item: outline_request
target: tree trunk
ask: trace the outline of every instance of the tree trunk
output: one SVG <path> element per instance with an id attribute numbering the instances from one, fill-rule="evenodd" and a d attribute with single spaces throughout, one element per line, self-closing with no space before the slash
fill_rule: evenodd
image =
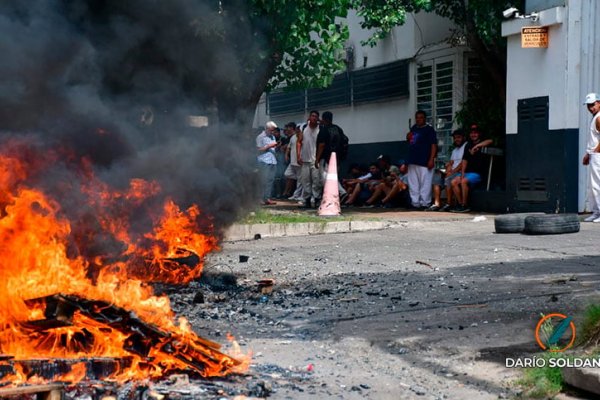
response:
<path id="1" fill-rule="evenodd" d="M 494 82 L 498 90 L 493 94 L 497 96 L 504 109 L 506 105 L 506 71 L 505 67 L 506 57 L 490 51 L 481 40 L 478 35 L 469 33 L 467 36 L 468 38 L 469 46 L 474 50 L 488 74 Z M 470 27 L 468 32 L 472 32 Z"/>

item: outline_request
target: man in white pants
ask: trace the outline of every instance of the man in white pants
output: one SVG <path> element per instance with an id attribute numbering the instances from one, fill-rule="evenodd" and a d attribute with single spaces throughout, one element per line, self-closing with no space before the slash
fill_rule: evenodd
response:
<path id="1" fill-rule="evenodd" d="M 420 110 L 415 113 L 415 122 L 407 136 L 407 140 L 409 145 L 408 158 L 408 185 L 412 206 L 414 208 L 422 210 L 426 209 L 431 205 L 432 191 L 432 181 L 434 170 L 434 163 L 437 152 L 437 136 L 435 131 L 431 126 L 426 123 L 426 113 Z"/>
<path id="2" fill-rule="evenodd" d="M 589 222 L 600 223 L 600 97 L 595 93 L 590 93 L 586 96 L 584 104 L 587 106 L 588 111 L 594 116 L 591 122 L 586 151 L 586 153 L 583 158 L 583 165 L 589 165 L 590 175 L 590 185 L 588 193 L 588 197 L 590 205 L 592 211 L 592 215 L 584 219 L 585 222 Z"/>

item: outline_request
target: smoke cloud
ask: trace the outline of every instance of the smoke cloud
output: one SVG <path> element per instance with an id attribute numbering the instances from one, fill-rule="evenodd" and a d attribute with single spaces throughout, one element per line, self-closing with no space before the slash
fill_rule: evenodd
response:
<path id="1" fill-rule="evenodd" d="M 242 212 L 257 203 L 259 187 L 255 166 L 254 134 L 245 127 L 224 121 L 217 123 L 216 94 L 233 89 L 244 77 L 239 61 L 240 46 L 223 46 L 227 20 L 220 17 L 219 1 L 97 0 L 4 0 L 0 5 L 0 152 L 18 154 L 30 164 L 32 172 L 23 183 L 41 188 L 59 201 L 62 209 L 74 225 L 90 224 L 92 210 L 84 203 L 83 187 L 90 174 L 119 189 L 126 188 L 133 177 L 158 182 L 163 191 L 147 206 L 160 207 L 168 196 L 183 209 L 197 203 L 213 220 L 198 223 L 214 224 L 218 232 L 233 222 Z M 252 53 L 264 39 L 240 21 L 235 34 L 257 44 L 244 44 Z M 89 236 L 88 251 L 115 244 L 98 234 Z M 189 115 L 208 115 L 210 126 L 203 128 L 189 127 Z M 132 229 L 145 230 L 150 222 L 141 215 Z M 74 227 L 75 232 L 90 229 Z"/>

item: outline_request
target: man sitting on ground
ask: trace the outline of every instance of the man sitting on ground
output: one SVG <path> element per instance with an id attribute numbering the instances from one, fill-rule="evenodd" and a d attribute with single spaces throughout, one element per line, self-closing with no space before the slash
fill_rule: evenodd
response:
<path id="1" fill-rule="evenodd" d="M 389 175 L 384 178 L 383 182 L 377 185 L 372 195 L 365 203 L 363 207 L 368 208 L 376 207 L 379 198 L 382 198 L 380 205 L 385 208 L 389 208 L 401 206 L 406 207 L 410 206 L 410 197 L 407 190 L 408 188 L 408 179 L 407 172 L 409 167 L 405 164 L 401 164 L 400 168 L 393 165 L 389 167 Z"/>
<path id="2" fill-rule="evenodd" d="M 402 207 L 407 208 L 411 208 L 411 200 L 408 188 L 408 165 L 402 161 L 399 167 L 399 173 L 390 192 L 382 199 L 382 204 L 384 208 Z"/>
<path id="3" fill-rule="evenodd" d="M 369 176 L 365 179 L 358 179 L 356 184 L 353 190 L 347 199 L 343 204 L 345 206 L 349 206 L 358 205 L 370 197 L 375 189 L 375 185 L 376 186 L 382 182 L 382 175 L 377 163 L 372 163 L 369 167 Z"/>

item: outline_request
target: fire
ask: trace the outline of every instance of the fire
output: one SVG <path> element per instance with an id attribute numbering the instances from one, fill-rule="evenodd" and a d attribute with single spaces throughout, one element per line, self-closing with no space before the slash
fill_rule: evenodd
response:
<path id="1" fill-rule="evenodd" d="M 118 369 L 111 378 L 120 381 L 158 377 L 173 369 L 185 370 L 191 364 L 176 352 L 182 350 L 196 352 L 201 339 L 192 332 L 187 321 L 182 318 L 176 324 L 167 296 L 154 296 L 147 281 L 157 281 L 185 283 L 201 275 L 204 255 L 218 248 L 217 239 L 211 231 L 199 234 L 199 220 L 205 229 L 211 226 L 197 205 L 192 205 L 182 211 L 172 199 L 162 199 L 162 207 L 152 207 L 160 199 L 161 189 L 157 182 L 134 178 L 125 190 L 114 189 L 94 176 L 84 159 L 78 166 L 79 185 L 71 184 L 71 189 L 80 188 L 73 196 L 83 201 L 76 212 L 65 208 L 46 191 L 34 185 L 36 175 L 48 165 L 57 162 L 56 152 L 41 157 L 22 143 L 11 143 L 0 155 L 0 318 L 0 353 L 12 356 L 17 360 L 46 358 L 77 359 L 88 357 L 130 358 L 128 367 Z M 96 301 L 104 307 L 126 310 L 164 334 L 145 356 L 126 350 L 130 335 L 92 318 L 80 310 L 57 316 L 52 329 L 36 329 L 33 323 L 44 319 L 48 304 L 29 301 L 57 294 Z M 217 360 L 214 366 L 209 362 L 200 373 L 205 376 L 223 375 L 246 367 L 248 362 L 236 363 L 217 352 L 209 351 L 204 357 Z M 32 382 L 40 377 L 28 376 L 17 363 L 13 366 L 15 373 L 4 378 L 12 383 Z M 75 382 L 85 377 L 85 365 L 74 363 L 64 380 Z M 140 218 L 148 229 L 140 232 Z"/>

